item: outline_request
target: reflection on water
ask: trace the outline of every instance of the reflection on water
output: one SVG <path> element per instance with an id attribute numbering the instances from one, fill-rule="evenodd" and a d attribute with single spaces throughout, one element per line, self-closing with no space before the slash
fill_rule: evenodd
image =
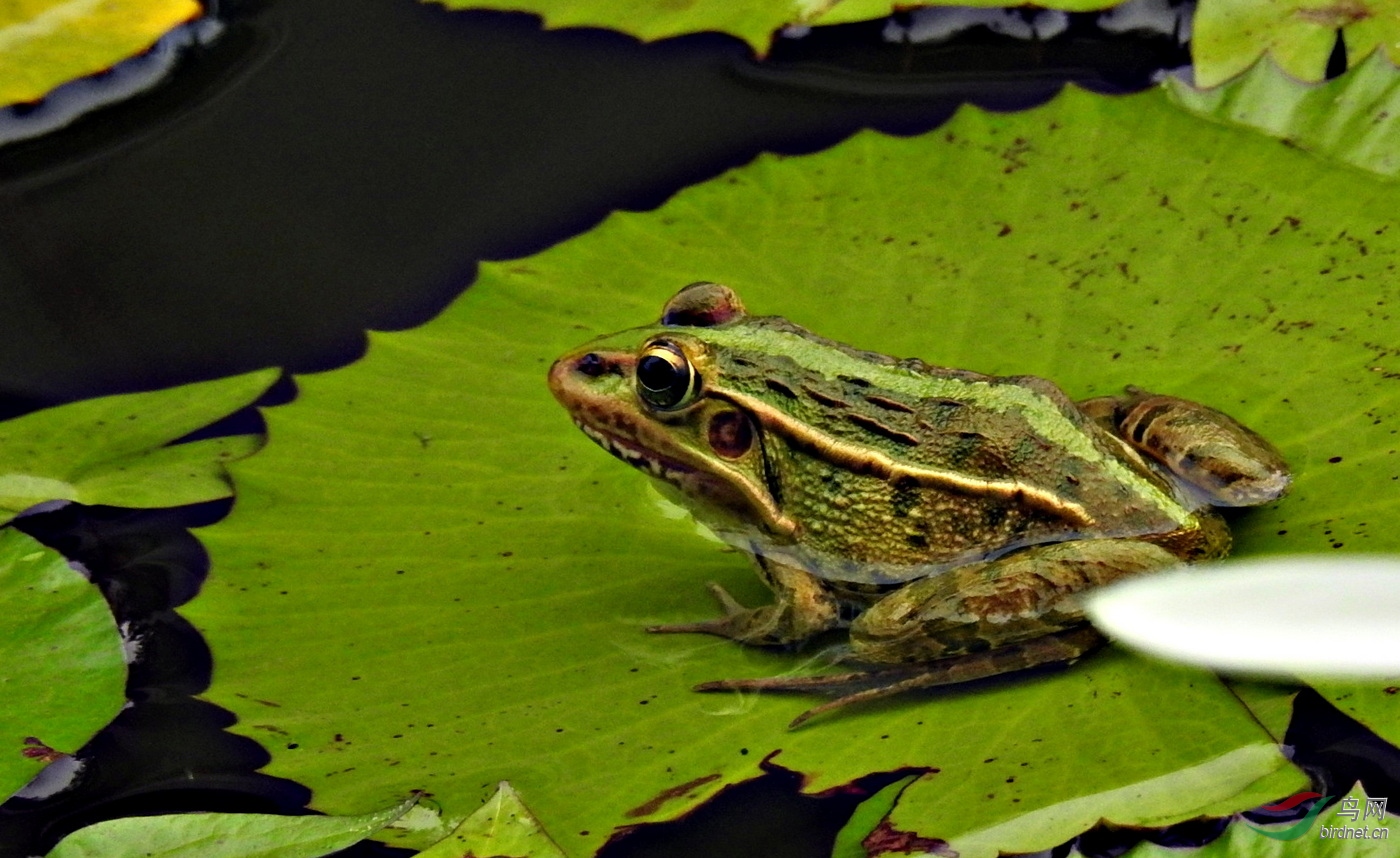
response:
<path id="1" fill-rule="evenodd" d="M 223 32 L 223 24 L 214 18 L 204 17 L 174 29 L 162 37 L 148 50 L 99 74 L 73 81 L 52 91 L 37 103 L 0 108 L 0 145 L 41 136 L 68 125 L 81 116 L 103 107 L 118 103 L 155 86 L 168 76 L 185 50 L 195 45 L 209 45 Z"/>

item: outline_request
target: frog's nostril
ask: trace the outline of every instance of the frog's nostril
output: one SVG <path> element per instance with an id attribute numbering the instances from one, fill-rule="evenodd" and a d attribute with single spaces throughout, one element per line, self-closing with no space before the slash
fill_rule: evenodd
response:
<path id="1" fill-rule="evenodd" d="M 590 352 L 582 356 L 576 363 L 576 369 L 585 375 L 592 377 L 597 377 L 603 375 L 607 370 L 606 362 L 598 354 Z"/>

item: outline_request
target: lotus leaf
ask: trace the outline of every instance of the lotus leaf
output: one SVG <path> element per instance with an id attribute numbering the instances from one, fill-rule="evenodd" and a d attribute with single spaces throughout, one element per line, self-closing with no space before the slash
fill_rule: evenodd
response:
<path id="1" fill-rule="evenodd" d="M 86 0 L 16 0 L 0 5 L 0 106 L 35 101 L 62 83 L 102 71 L 149 48 L 164 32 L 201 14 L 201 5 L 195 0 L 113 0 L 97 3 Z"/>
<path id="2" fill-rule="evenodd" d="M 516 858 L 563 858 L 563 854 L 540 825 L 508 782 L 502 782 L 489 800 L 463 822 L 446 838 L 420 854 L 420 858 L 460 858 L 468 855 L 491 856 L 512 856 Z"/>
<path id="3" fill-rule="evenodd" d="M 0 798 L 11 796 L 52 761 L 77 750 L 115 716 L 125 702 L 124 687 L 126 670 L 122 644 L 114 617 L 100 591 L 61 556 L 20 531 L 8 527 L 0 530 L 0 688 L 4 688 L 4 705 L 0 709 L 0 739 L 6 748 L 0 755 Z"/>
<path id="4" fill-rule="evenodd" d="M 1283 140 L 1287 144 L 1392 179 L 1400 172 L 1400 155 L 1395 144 L 1400 123 L 1400 78 L 1395 67 L 1379 52 L 1336 79 L 1315 85 L 1302 85 L 1269 60 L 1262 60 L 1240 77 L 1210 89 L 1198 89 L 1173 76 L 1165 82 L 1173 100 L 1190 111 L 1214 120 L 1250 127 Z"/>
<path id="5" fill-rule="evenodd" d="M 123 818 L 97 823 L 68 835 L 48 854 L 48 858 L 126 858 L 137 854 L 145 858 L 317 858 L 344 849 L 374 834 L 403 814 L 410 803 L 402 803 L 387 809 L 357 816 L 288 816 L 264 814 L 198 813 Z"/>
<path id="6" fill-rule="evenodd" d="M 1396 853 L 1394 842 L 1385 830 L 1399 827 L 1394 815 L 1378 817 L 1375 812 L 1380 808 L 1374 803 L 1368 804 L 1368 797 L 1357 783 L 1343 799 L 1326 808 L 1320 808 L 1317 816 L 1310 816 L 1293 822 L 1262 825 L 1239 823 L 1232 825 L 1223 836 L 1201 848 L 1185 850 L 1145 843 L 1127 853 L 1125 858 L 1388 858 Z"/>
<path id="7" fill-rule="evenodd" d="M 1068 669 L 880 702 L 784 729 L 810 698 L 694 694 L 696 681 L 826 669 L 821 652 L 768 653 L 701 636 L 647 636 L 642 627 L 708 615 L 703 582 L 716 579 L 752 605 L 765 597 L 742 557 L 697 536 L 685 516 L 667 518 L 639 474 L 604 455 L 571 426 L 542 383 L 551 359 L 593 336 L 650 321 L 679 285 L 702 278 L 730 283 L 754 311 L 780 313 L 842 342 L 979 371 L 1052 377 L 1076 397 L 1109 393 L 1131 383 L 1221 406 L 1278 444 L 1298 473 L 1291 496 L 1234 522 L 1237 554 L 1396 550 L 1400 352 L 1390 341 L 1399 248 L 1391 229 L 1400 191 L 1241 130 L 1195 121 L 1159 92 L 1112 99 L 1069 89 L 1044 108 L 1008 115 L 965 109 L 939 131 L 908 139 L 866 132 L 810 157 L 766 157 L 681 193 L 653 212 L 618 213 L 590 232 L 526 259 L 483 265 L 473 287 L 429 325 L 373 337 L 366 358 L 343 370 L 299 378 L 299 400 L 268 412 L 270 446 L 234 468 L 240 500 L 231 518 L 201 533 L 213 555 L 212 577 L 185 614 L 207 635 L 218 665 L 209 698 L 233 711 L 274 756 L 268 771 L 313 786 L 315 808 L 336 813 L 420 788 L 431 793 L 450 821 L 463 819 L 509 778 L 567 855 L 588 855 L 620 827 L 675 818 L 727 786 L 775 765 L 804 773 L 808 791 L 838 787 L 872 771 L 920 770 L 887 819 L 893 829 L 948 841 L 964 856 L 1048 848 L 1100 820 L 1155 825 L 1255 806 L 1306 784 L 1237 696 L 1212 675 L 1106 650 Z M 1259 692 L 1273 730 L 1281 720 L 1278 696 Z"/>
<path id="8" fill-rule="evenodd" d="M 0 423 L 0 523 L 37 504 L 58 499 L 141 508 L 176 506 L 221 498 L 230 493 L 225 464 L 253 453 L 261 445 L 261 437 L 250 435 L 208 439 L 180 444 L 171 443 L 255 401 L 278 376 L 274 369 L 149 392 L 108 396 L 45 409 Z"/>
<path id="9" fill-rule="evenodd" d="M 1348 63 L 1355 66 L 1376 51 L 1396 60 L 1395 44 L 1400 44 L 1400 3 L 1395 0 L 1344 0 L 1330 3 L 1311 0 L 1204 0 L 1198 6 L 1193 28 L 1192 51 L 1197 85 L 1210 88 L 1242 72 L 1267 53 L 1289 75 L 1301 81 L 1322 81 L 1339 32 L 1343 33 Z"/>

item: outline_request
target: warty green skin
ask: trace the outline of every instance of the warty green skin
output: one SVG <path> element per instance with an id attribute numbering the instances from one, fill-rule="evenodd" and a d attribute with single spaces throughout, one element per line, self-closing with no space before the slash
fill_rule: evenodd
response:
<path id="1" fill-rule="evenodd" d="M 712 584 L 724 613 L 715 619 L 651 628 L 652 632 L 703 632 L 754 645 L 785 645 L 846 625 L 853 660 L 884 667 L 873 673 L 730 680 L 701 684 L 700 690 L 857 690 L 798 716 L 794 726 L 817 712 L 910 689 L 960 682 L 1041 664 L 1072 661 L 1103 642 L 1083 617 L 1077 594 L 1128 577 L 1227 553 L 1230 533 L 1209 506 L 1249 506 L 1277 499 L 1289 488 L 1288 468 L 1272 445 L 1225 414 L 1186 400 L 1139 391 L 1075 403 L 1051 382 L 1030 376 L 994 377 L 861 351 L 813 334 L 779 317 L 750 317 L 729 287 L 703 282 L 683 288 L 666 306 L 660 323 L 601 338 L 561 357 L 549 370 L 550 389 L 584 432 L 619 458 L 657 477 L 719 535 L 751 555 L 775 602 L 749 609 Z"/>
<path id="2" fill-rule="evenodd" d="M 1090 523 L 1009 496 L 925 485 L 909 485 L 854 470 L 848 461 L 832 462 L 760 418 L 758 454 L 721 465 L 743 468 L 799 526 L 794 534 L 772 533 L 753 512 L 681 489 L 697 516 L 733 545 L 798 565 L 827 580 L 876 585 L 898 584 L 1029 545 L 1085 538 L 1151 536 L 1196 528 L 1203 513 L 1187 506 L 1186 496 L 1082 411 L 1053 383 L 1033 376 L 994 377 L 861 351 L 812 334 L 781 317 L 748 317 L 709 329 L 648 325 L 596 340 L 576 352 L 636 354 L 646 343 L 662 338 L 681 347 L 701 372 L 701 400 L 731 408 L 735 397 L 755 401 L 849 447 L 878 452 L 897 462 L 1003 484 L 1020 483 L 1082 508 Z M 674 449 L 690 450 L 700 462 L 714 457 L 697 423 L 702 407 L 676 414 L 653 414 L 654 421 L 669 428 Z M 621 409 L 635 408 L 636 395 L 618 375 L 598 381 Z"/>

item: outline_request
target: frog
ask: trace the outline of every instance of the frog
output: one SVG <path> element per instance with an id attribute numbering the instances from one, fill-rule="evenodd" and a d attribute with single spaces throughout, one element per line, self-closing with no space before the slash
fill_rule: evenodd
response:
<path id="1" fill-rule="evenodd" d="M 780 316 L 751 315 L 733 288 L 706 280 L 683 287 L 665 304 L 658 322 L 596 339 L 559 357 L 548 370 L 548 387 L 584 435 L 619 459 L 644 472 L 725 543 L 749 555 L 774 602 L 756 607 L 743 605 L 718 583 L 708 584 L 721 613 L 706 620 L 649 627 L 654 634 L 703 633 L 758 647 L 796 648 L 828 633 L 846 633 L 836 659 L 854 669 L 834 674 L 727 679 L 701 683 L 697 691 L 822 692 L 831 698 L 797 716 L 793 728 L 822 712 L 915 689 L 964 683 L 1033 668 L 1072 664 L 1106 643 L 1084 614 L 1082 594 L 1120 580 L 1226 556 L 1232 538 L 1221 509 L 1264 505 L 1284 496 L 1293 478 L 1280 452 L 1263 437 L 1221 411 L 1190 400 L 1128 387 L 1121 393 L 1075 401 L 1052 381 L 1031 375 L 995 376 L 862 350 L 818 335 Z"/>

